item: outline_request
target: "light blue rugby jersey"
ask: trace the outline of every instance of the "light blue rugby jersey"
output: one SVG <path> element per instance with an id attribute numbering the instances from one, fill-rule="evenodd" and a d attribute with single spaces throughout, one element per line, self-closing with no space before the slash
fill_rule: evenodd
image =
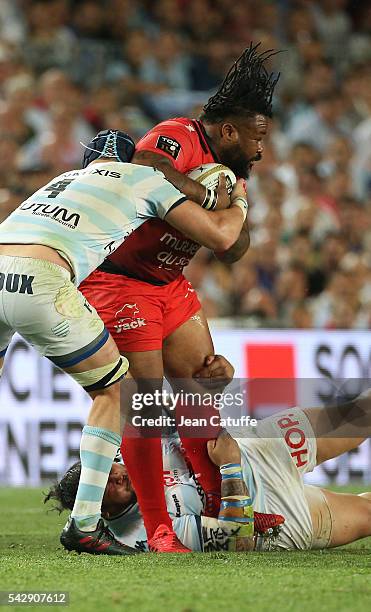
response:
<path id="1" fill-rule="evenodd" d="M 109 254 L 116 250 L 131 233 L 149 218 L 156 217 L 163 219 L 173 206 L 183 201 L 187 198 L 167 180 L 161 172 L 151 167 L 110 161 L 92 164 L 85 169 L 69 171 L 55 178 L 23 202 L 0 226 L 0 244 L 40 244 L 54 248 L 69 262 L 74 272 L 74 281 L 77 286 L 94 270 L 98 267 Z"/>
<path id="2" fill-rule="evenodd" d="M 202 551 L 202 539 L 200 515 L 203 509 L 203 501 L 204 495 L 202 489 L 191 473 L 185 461 L 180 448 L 180 440 L 177 434 L 172 434 L 162 439 L 163 465 L 163 473 L 165 496 L 168 511 L 173 523 L 174 530 L 178 537 L 184 542 L 186 546 L 196 551 Z M 117 516 L 111 518 L 107 523 L 114 534 L 118 539 L 128 545 L 144 551 L 148 550 L 146 530 L 138 504 L 134 503 Z"/>
<path id="3" fill-rule="evenodd" d="M 229 539 L 222 536 L 222 530 L 208 519 L 202 516 L 204 495 L 202 489 L 196 479 L 192 476 L 181 452 L 179 436 L 175 433 L 162 438 L 165 496 L 168 512 L 172 520 L 174 531 L 185 546 L 194 551 L 211 550 L 227 550 L 222 544 Z M 148 550 L 146 531 L 143 520 L 138 504 L 134 503 L 120 514 L 106 522 L 116 537 L 121 541 L 128 545 L 144 551 Z M 254 510 L 261 512 L 266 512 L 263 487 L 258 474 L 252 470 L 245 445 L 241 445 L 243 477 L 253 501 Z M 264 544 L 261 540 L 257 545 L 258 549 L 264 549 Z"/>

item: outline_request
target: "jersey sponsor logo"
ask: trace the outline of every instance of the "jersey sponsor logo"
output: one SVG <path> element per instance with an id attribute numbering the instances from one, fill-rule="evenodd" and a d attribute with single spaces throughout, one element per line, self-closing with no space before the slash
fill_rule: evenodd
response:
<path id="1" fill-rule="evenodd" d="M 181 478 L 179 473 L 177 469 L 175 469 L 171 471 L 169 470 L 164 470 L 163 473 L 163 477 L 164 485 L 165 487 L 169 487 L 182 484 Z M 173 446 L 177 446 L 176 451 L 178 447 L 179 446 L 175 445 Z"/>
<path id="2" fill-rule="evenodd" d="M 201 246 L 188 239 L 182 240 L 171 234 L 167 232 L 160 237 L 160 242 L 164 242 L 166 246 L 168 246 L 173 250 L 178 251 L 189 254 L 193 256 Z"/>
<path id="3" fill-rule="evenodd" d="M 62 176 L 69 177 L 73 176 L 76 177 L 86 175 L 93 175 L 97 174 L 101 176 L 113 178 L 121 178 L 121 174 L 119 172 L 106 170 L 104 169 L 94 168 L 96 169 L 92 169 L 76 170 L 67 172 Z"/>
<path id="4" fill-rule="evenodd" d="M 66 189 L 75 179 L 73 178 L 64 178 L 63 180 L 57 181 L 45 187 L 44 190 L 50 192 L 50 193 L 47 198 L 54 198 L 56 197 Z"/>
<path id="5" fill-rule="evenodd" d="M 147 325 L 146 321 L 143 317 L 138 316 L 140 312 L 138 307 L 136 303 L 131 304 L 127 302 L 120 310 L 116 312 L 115 317 L 117 322 L 114 326 L 117 333 L 121 333 L 122 331 L 126 331 L 132 329 L 137 329 Z"/>
<path id="6" fill-rule="evenodd" d="M 156 148 L 160 149 L 160 150 L 165 152 L 172 156 L 175 160 L 177 159 L 181 150 L 181 146 L 178 141 L 174 139 L 167 136 L 162 136 L 162 135 L 158 137 L 156 144 Z"/>
<path id="7" fill-rule="evenodd" d="M 22 274 L 22 275 L 10 273 L 6 274 L 0 272 L 0 291 L 5 290 L 10 293 L 14 293 L 27 294 L 32 295 L 33 293 L 32 283 L 35 277 Z"/>
<path id="8" fill-rule="evenodd" d="M 299 427 L 300 423 L 298 420 L 293 420 L 296 414 L 290 413 L 277 420 L 277 424 L 284 433 L 284 438 L 289 450 L 291 456 L 297 468 L 304 467 L 308 462 L 308 447 L 305 432 Z"/>
<path id="9" fill-rule="evenodd" d="M 121 176 L 121 174 L 117 172 L 103 169 L 96 168 L 90 172 L 91 175 L 95 175 L 97 174 L 101 176 L 113 178 L 120 178 Z"/>
<path id="10" fill-rule="evenodd" d="M 182 516 L 181 509 L 181 505 L 176 495 L 174 493 L 172 496 L 176 510 L 175 516 L 177 517 L 181 517 Z"/>
<path id="11" fill-rule="evenodd" d="M 175 269 L 177 268 L 181 270 L 186 266 L 187 266 L 191 259 L 199 249 L 200 245 L 190 240 L 186 239 L 182 240 L 167 231 L 166 233 L 161 236 L 160 241 L 162 243 L 167 247 L 167 250 L 160 251 L 157 255 L 157 259 L 160 263 L 158 268 L 163 268 L 167 270 Z M 182 255 L 175 253 L 173 251 L 184 254 Z"/>
<path id="12" fill-rule="evenodd" d="M 27 201 L 21 205 L 19 209 L 26 211 L 31 211 L 33 215 L 50 218 L 65 226 L 69 227 L 71 229 L 76 229 L 80 220 L 80 215 L 77 213 L 71 213 L 65 208 L 57 205 L 47 204 L 40 204 L 33 202 L 31 203 Z"/>

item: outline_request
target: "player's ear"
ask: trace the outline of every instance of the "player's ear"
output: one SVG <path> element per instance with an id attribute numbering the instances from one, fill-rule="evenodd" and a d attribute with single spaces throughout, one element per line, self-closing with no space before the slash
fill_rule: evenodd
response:
<path id="1" fill-rule="evenodd" d="M 234 124 L 230 123 L 222 123 L 220 126 L 220 131 L 221 139 L 227 144 L 235 144 L 237 143 L 239 139 L 239 135 L 237 127 Z"/>

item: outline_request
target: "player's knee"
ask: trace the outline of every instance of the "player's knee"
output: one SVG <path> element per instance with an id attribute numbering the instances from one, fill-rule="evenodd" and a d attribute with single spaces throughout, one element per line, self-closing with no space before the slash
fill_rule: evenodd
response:
<path id="1" fill-rule="evenodd" d="M 92 399 L 94 399 L 98 396 L 105 399 L 105 400 L 108 405 L 117 406 L 120 401 L 120 381 L 117 381 L 109 386 L 89 391 L 88 392 Z"/>
<path id="2" fill-rule="evenodd" d="M 119 393 L 119 391 L 117 383 L 128 373 L 129 363 L 125 357 L 119 356 L 119 358 L 112 362 L 103 366 L 85 372 L 71 373 L 71 376 L 90 394 L 101 391 L 106 391 L 109 394 Z M 113 389 L 113 387 L 117 387 L 117 389 Z"/>

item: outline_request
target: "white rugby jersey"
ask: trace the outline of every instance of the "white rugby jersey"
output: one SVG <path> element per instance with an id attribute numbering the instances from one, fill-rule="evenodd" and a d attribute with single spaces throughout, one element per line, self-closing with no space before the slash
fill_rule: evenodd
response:
<path id="1" fill-rule="evenodd" d="M 18 243 L 23 244 L 41 244 L 55 249 L 69 262 L 74 272 L 74 281 L 77 286 L 94 270 L 99 266 L 108 255 L 117 249 L 130 234 L 150 217 L 158 217 L 163 219 L 172 207 L 188 199 L 167 180 L 161 172 L 151 167 L 110 161 L 91 164 L 85 169 L 69 171 L 55 178 L 23 202 L 0 226 L 0 244 Z"/>

